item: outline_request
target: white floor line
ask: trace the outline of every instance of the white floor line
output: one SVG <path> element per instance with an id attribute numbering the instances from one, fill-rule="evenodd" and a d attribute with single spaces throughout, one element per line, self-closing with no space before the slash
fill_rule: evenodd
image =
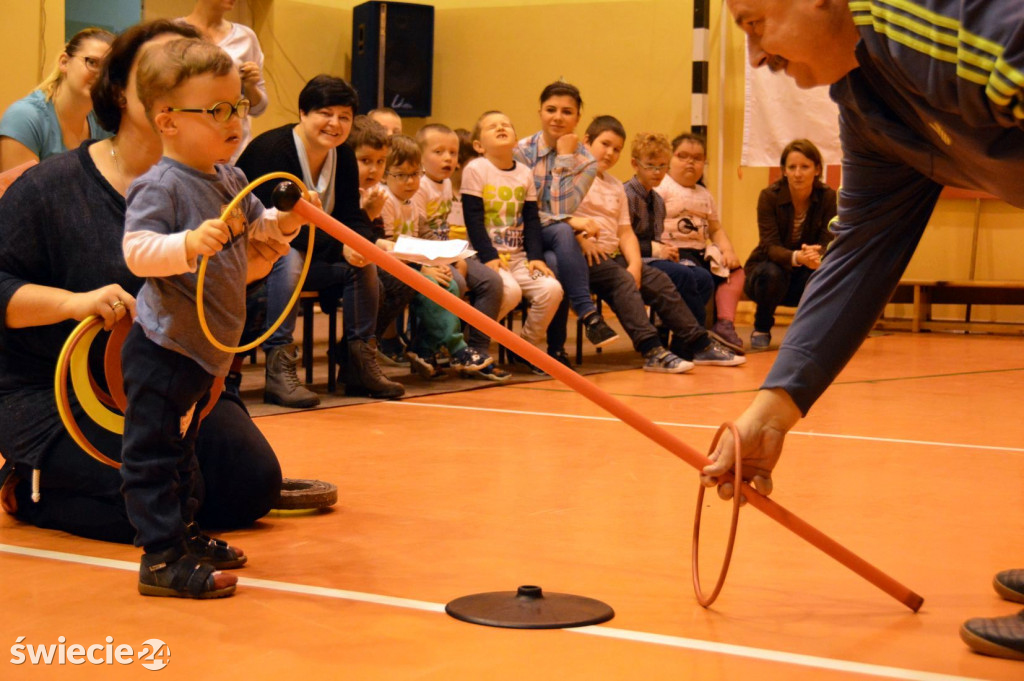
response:
<path id="1" fill-rule="evenodd" d="M 909 444 L 913 445 L 1024 453 L 1024 447 L 995 446 L 894 438 L 849 435 L 804 431 L 790 431 L 789 435 L 878 442 L 896 444 Z M 615 422 L 620 419 L 610 416 L 577 415 L 553 412 L 542 412 L 456 405 L 436 404 L 425 402 L 397 401 L 387 401 L 382 404 L 394 406 L 421 407 L 445 409 L 475 411 L 519 415 L 524 415 L 610 422 Z M 668 427 L 717 430 L 718 425 L 713 425 L 654 421 L 659 426 Z"/>
<path id="2" fill-rule="evenodd" d="M 807 655 L 666 635 L 607 627 L 602 625 L 569 629 L 565 631 L 632 642 L 657 645 L 814 668 L 910 681 L 982 681 L 969 677 L 956 676 Z M 331 588 L 252 578 L 239 577 L 239 586 L 268 589 L 281 592 L 324 597 L 444 614 L 445 605 L 432 602 Z M 0 544 L 0 553 L 55 560 L 71 563 L 137 572 L 139 563 L 61 552 Z"/>

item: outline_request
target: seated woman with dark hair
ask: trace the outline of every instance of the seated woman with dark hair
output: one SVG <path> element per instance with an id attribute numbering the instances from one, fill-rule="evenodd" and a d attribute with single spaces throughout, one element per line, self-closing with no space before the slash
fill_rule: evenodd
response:
<path id="1" fill-rule="evenodd" d="M 135 90 L 135 58 L 144 45 L 180 37 L 198 37 L 193 27 L 160 20 L 128 28 L 113 44 L 92 92 L 98 119 L 114 136 L 47 159 L 24 173 L 0 199 L 0 424 L 0 452 L 6 460 L 0 475 L 0 499 L 5 510 L 28 523 L 90 538 L 130 543 L 135 533 L 127 518 L 119 471 L 88 457 L 70 437 L 58 415 L 54 393 L 54 372 L 62 345 L 77 321 L 98 314 L 109 328 L 132 311 L 142 281 L 130 273 L 122 256 L 126 194 L 129 184 L 161 158 L 161 144 L 142 107 Z M 224 393 L 200 427 L 196 447 L 200 477 L 198 522 L 207 527 L 228 528 L 247 526 L 268 512 L 280 493 L 281 471 L 275 453 L 236 398 Z M 72 393 L 71 411 L 90 442 L 111 459 L 120 460 L 123 437 L 103 429 L 86 416 Z M 280 250 L 249 251 L 249 279 L 265 276 Z M 39 499 L 32 500 L 32 471 L 39 471 Z M 103 377 L 102 365 L 93 362 L 93 376 Z M 209 541 L 197 533 L 192 540 Z"/>
<path id="2" fill-rule="evenodd" d="M 797 306 L 811 274 L 820 266 L 822 257 L 833 235 L 827 226 L 837 213 L 837 193 L 822 181 L 823 167 L 821 154 L 813 143 L 804 138 L 788 143 L 779 159 L 784 176 L 761 192 L 758 204 L 759 243 L 747 260 L 745 267 L 746 278 L 745 294 L 757 304 L 751 348 L 764 349 L 770 346 L 775 309 L 779 306 Z"/>
<path id="3" fill-rule="evenodd" d="M 283 171 L 300 177 L 310 190 L 318 192 L 324 211 L 366 238 L 373 240 L 372 224 L 360 206 L 359 171 L 354 151 L 344 144 L 350 134 L 358 102 L 356 92 L 344 79 L 322 74 L 311 79 L 298 95 L 299 123 L 280 126 L 256 137 L 235 164 L 252 180 L 269 173 Z M 368 395 L 379 398 L 396 398 L 404 394 L 403 386 L 386 378 L 376 360 L 376 334 L 379 299 L 379 284 L 376 266 L 365 261 L 359 254 L 321 230 L 314 236 L 314 252 L 304 289 L 318 292 L 323 305 L 334 305 L 339 297 L 343 298 L 343 330 L 347 343 L 340 345 L 342 354 L 339 380 L 345 383 L 346 395 Z M 298 306 L 263 346 L 267 356 L 264 401 L 294 408 L 311 407 L 320 403 L 317 395 L 303 386 L 295 374 L 298 357 L 293 341 Z M 307 225 L 295 239 L 290 252 L 276 263 L 267 281 L 267 321 L 278 320 L 297 284 L 311 232 Z M 264 183 L 254 192 L 269 208 L 275 183 Z"/>

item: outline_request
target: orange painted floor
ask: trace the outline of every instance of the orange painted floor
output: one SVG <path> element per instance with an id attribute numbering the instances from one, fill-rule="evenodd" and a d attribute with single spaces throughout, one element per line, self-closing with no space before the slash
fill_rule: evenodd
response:
<path id="1" fill-rule="evenodd" d="M 138 652 L 149 638 L 163 641 L 171 654 L 158 678 L 221 679 L 853 679 L 1024 679 L 1024 664 L 969 653 L 956 634 L 964 618 L 1016 613 L 1021 607 L 998 599 L 989 584 L 995 571 L 1024 564 L 1024 342 L 1012 338 L 898 333 L 869 339 L 842 377 L 789 437 L 776 477 L 774 499 L 925 597 L 922 612 L 912 612 L 755 510 L 743 510 L 733 563 L 722 595 L 710 611 L 696 605 L 691 585 L 690 542 L 697 484 L 693 469 L 553 381 L 376 404 L 263 417 L 256 421 L 278 451 L 287 477 L 328 479 L 339 487 L 339 504 L 323 515 L 267 517 L 255 528 L 228 536 L 251 556 L 236 597 L 208 602 L 143 598 L 134 591 L 139 551 L 130 547 L 92 542 L 0 519 L 0 645 L 81 644 L 129 644 Z M 739 414 L 767 371 L 775 353 L 761 353 L 738 369 L 700 368 L 680 377 L 629 371 L 593 376 L 589 379 L 702 451 L 720 422 Z M 601 599 L 616 609 L 613 621 L 579 630 L 521 631 L 467 625 L 442 613 L 446 601 L 475 592 L 514 590 L 521 583 Z M 150 678 L 138 659 L 133 664 L 13 665 L 7 649 L 0 657 L 0 678 Z M 728 506 L 708 500 L 706 581 L 712 580 Z"/>

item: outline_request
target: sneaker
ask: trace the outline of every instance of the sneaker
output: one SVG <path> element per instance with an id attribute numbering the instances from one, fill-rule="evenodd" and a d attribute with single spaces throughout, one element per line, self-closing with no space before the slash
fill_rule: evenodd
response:
<path id="1" fill-rule="evenodd" d="M 767 332 L 755 331 L 751 333 L 750 345 L 752 350 L 759 350 L 768 349 L 771 342 L 771 334 Z"/>
<path id="2" fill-rule="evenodd" d="M 546 372 L 513 352 L 509 351 L 508 354 L 509 360 L 509 364 L 514 366 L 518 365 L 529 369 L 534 375 L 543 376 L 547 376 Z"/>
<path id="3" fill-rule="evenodd" d="M 1020 603 L 1024 603 L 1024 569 L 1013 569 L 999 572 L 993 580 L 993 585 L 998 594 L 1004 599 Z"/>
<path id="4" fill-rule="evenodd" d="M 694 367 L 693 363 L 685 360 L 672 353 L 661 346 L 658 346 L 649 351 L 644 355 L 645 361 L 643 366 L 643 370 L 652 372 L 677 374 L 688 372 Z"/>
<path id="5" fill-rule="evenodd" d="M 618 335 L 604 320 L 600 314 L 594 312 L 583 320 L 586 335 L 591 344 L 599 348 L 609 344 L 618 339 Z"/>
<path id="6" fill-rule="evenodd" d="M 492 357 L 488 354 L 467 346 L 452 355 L 450 365 L 452 368 L 471 373 L 479 371 L 491 365 L 494 361 Z"/>
<path id="7" fill-rule="evenodd" d="M 738 354 L 743 354 L 744 343 L 737 333 L 733 322 L 725 319 L 716 321 L 709 332 L 721 343 Z"/>
<path id="8" fill-rule="evenodd" d="M 708 345 L 701 350 L 695 352 L 692 360 L 695 365 L 728 366 L 738 366 L 744 364 L 746 361 L 745 357 L 738 355 L 719 341 L 712 337 Z"/>
<path id="9" fill-rule="evenodd" d="M 996 657 L 1018 660 L 1024 660 L 1024 610 L 1014 615 L 989 618 L 974 618 L 962 623 L 960 630 L 961 639 L 975 652 Z"/>
<path id="10" fill-rule="evenodd" d="M 404 354 L 408 360 L 410 368 L 410 373 L 414 373 L 419 374 L 422 378 L 430 380 L 445 377 L 444 371 L 437 366 L 433 355 L 423 357 L 414 352 L 407 350 Z"/>
<path id="11" fill-rule="evenodd" d="M 556 350 L 548 350 L 548 355 L 556 360 L 568 368 L 572 368 L 571 362 L 564 348 Z"/>
<path id="12" fill-rule="evenodd" d="M 376 357 L 379 363 L 388 366 L 408 366 L 409 362 L 404 353 L 405 349 L 402 344 L 402 342 L 398 337 L 388 338 L 389 339 L 382 338 L 378 340 L 376 352 Z"/>
<path id="13" fill-rule="evenodd" d="M 476 372 L 463 372 L 463 375 L 468 378 L 477 378 L 497 382 L 503 382 L 508 380 L 513 375 L 509 372 L 499 367 L 495 364 L 491 364 Z"/>

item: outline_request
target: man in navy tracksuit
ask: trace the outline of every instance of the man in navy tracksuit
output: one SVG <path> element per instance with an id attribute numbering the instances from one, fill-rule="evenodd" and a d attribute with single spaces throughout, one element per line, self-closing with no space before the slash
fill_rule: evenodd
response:
<path id="1" fill-rule="evenodd" d="M 1016 206 L 1024 208 L 1024 3 L 1019 0 L 726 0 L 737 24 L 747 35 L 751 64 L 785 72 L 802 87 L 831 85 L 830 95 L 839 106 L 844 159 L 836 236 L 821 267 L 811 281 L 773 367 L 750 407 L 737 420 L 744 454 L 743 469 L 760 492 L 771 493 L 771 473 L 781 453 L 783 439 L 844 367 L 881 313 L 913 253 L 942 190 L 946 185 L 986 191 Z M 1018 616 L 968 620 L 961 629 L 961 637 L 977 652 L 1024 660 L 1024 614 Z M 734 463 L 732 440 L 726 435 L 701 479 L 709 486 Z M 998 574 L 997 589 L 1008 599 L 1024 602 L 1024 569 Z M 723 485 L 719 495 L 731 497 L 731 486 Z"/>

